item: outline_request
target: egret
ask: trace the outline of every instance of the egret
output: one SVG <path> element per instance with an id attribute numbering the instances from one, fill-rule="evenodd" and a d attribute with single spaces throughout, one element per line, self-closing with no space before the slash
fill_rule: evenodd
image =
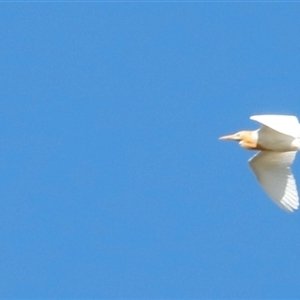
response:
<path id="1" fill-rule="evenodd" d="M 258 181 L 269 197 L 280 207 L 288 212 L 292 212 L 298 208 L 299 204 L 299 200 L 296 183 L 290 167 L 295 159 L 297 151 L 300 151 L 300 125 L 297 117 L 288 115 L 256 115 L 249 118 L 258 122 L 262 125 L 258 130 L 250 131 L 241 131 L 234 134 L 220 137 L 221 140 L 229 140 L 238 141 L 241 147 L 250 150 L 260 150 L 248 162 Z"/>

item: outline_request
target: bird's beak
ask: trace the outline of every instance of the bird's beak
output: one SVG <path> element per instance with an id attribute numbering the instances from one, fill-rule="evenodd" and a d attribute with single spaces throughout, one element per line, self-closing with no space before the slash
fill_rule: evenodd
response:
<path id="1" fill-rule="evenodd" d="M 239 138 L 235 135 L 237 134 L 232 134 L 234 135 L 228 135 L 220 137 L 219 140 L 236 140 Z"/>

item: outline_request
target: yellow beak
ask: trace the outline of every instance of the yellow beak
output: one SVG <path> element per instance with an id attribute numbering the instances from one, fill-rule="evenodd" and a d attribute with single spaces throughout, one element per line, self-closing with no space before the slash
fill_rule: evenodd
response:
<path id="1" fill-rule="evenodd" d="M 235 135 L 237 134 L 232 134 L 234 135 L 228 135 L 220 137 L 219 140 L 236 140 L 239 138 Z"/>

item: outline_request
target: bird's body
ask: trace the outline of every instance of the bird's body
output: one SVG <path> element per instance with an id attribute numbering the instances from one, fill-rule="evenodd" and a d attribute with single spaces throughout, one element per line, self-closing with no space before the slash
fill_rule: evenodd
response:
<path id="1" fill-rule="evenodd" d="M 236 140 L 244 148 L 250 150 L 259 150 L 261 151 L 249 160 L 250 167 L 263 188 L 272 200 L 282 208 L 288 211 L 292 211 L 298 208 L 299 204 L 298 194 L 295 180 L 290 168 L 295 158 L 296 154 L 300 149 L 300 125 L 296 116 L 274 115 L 257 115 L 249 118 L 263 124 L 260 129 L 253 131 L 242 131 L 232 135 L 220 137 L 223 140 Z"/>

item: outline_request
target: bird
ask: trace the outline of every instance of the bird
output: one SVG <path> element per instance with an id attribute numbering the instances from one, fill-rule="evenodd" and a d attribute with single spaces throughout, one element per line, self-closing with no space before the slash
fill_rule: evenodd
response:
<path id="1" fill-rule="evenodd" d="M 297 117 L 290 115 L 254 115 L 249 118 L 261 124 L 259 129 L 252 131 L 240 131 L 234 134 L 220 137 L 219 140 L 229 140 L 238 141 L 240 146 L 248 150 L 256 150 L 260 151 L 250 158 L 248 162 L 258 182 L 266 193 L 279 207 L 288 212 L 292 212 L 298 209 L 299 205 L 299 198 L 297 188 L 296 181 L 292 172 L 291 167 L 296 157 L 297 151 L 300 151 L 300 125 Z"/>

